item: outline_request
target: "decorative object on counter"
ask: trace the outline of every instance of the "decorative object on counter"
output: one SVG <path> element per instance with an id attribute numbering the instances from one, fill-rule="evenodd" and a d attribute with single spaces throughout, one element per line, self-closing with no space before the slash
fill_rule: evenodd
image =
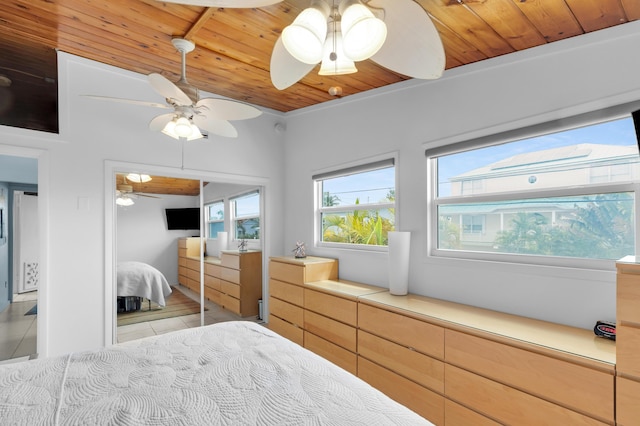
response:
<path id="1" fill-rule="evenodd" d="M 410 237 L 410 232 L 393 231 L 388 233 L 389 275 L 389 290 L 391 295 L 405 295 L 408 293 L 409 271 Z"/>
<path id="2" fill-rule="evenodd" d="M 295 258 L 306 258 L 305 243 L 303 242 L 297 241 L 296 243 L 296 247 L 292 250 Z"/>
<path id="3" fill-rule="evenodd" d="M 241 252 L 246 252 L 247 250 L 247 242 L 245 239 L 241 239 L 238 245 L 238 250 Z"/>
<path id="4" fill-rule="evenodd" d="M 227 250 L 228 248 L 228 232 L 224 231 L 219 231 L 217 234 L 217 239 L 218 249 L 221 253 L 222 250 Z"/>

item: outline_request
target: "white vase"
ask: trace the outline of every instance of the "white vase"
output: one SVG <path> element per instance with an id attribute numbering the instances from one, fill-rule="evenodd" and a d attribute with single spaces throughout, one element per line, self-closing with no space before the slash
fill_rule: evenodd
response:
<path id="1" fill-rule="evenodd" d="M 388 233 L 388 248 L 389 262 L 388 266 L 389 278 L 389 290 L 391 295 L 404 295 L 408 294 L 409 276 L 410 235 L 409 231 L 394 231 Z"/>
<path id="2" fill-rule="evenodd" d="M 221 255 L 221 251 L 223 250 L 227 250 L 228 246 L 228 233 L 223 231 L 221 231 L 217 233 L 217 237 L 219 257 Z"/>

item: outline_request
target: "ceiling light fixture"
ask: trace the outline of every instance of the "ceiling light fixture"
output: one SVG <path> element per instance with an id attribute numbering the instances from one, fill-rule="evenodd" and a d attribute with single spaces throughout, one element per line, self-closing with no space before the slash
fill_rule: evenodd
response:
<path id="1" fill-rule="evenodd" d="M 147 175 L 148 174 L 129 173 L 126 177 L 129 181 L 137 183 L 144 183 L 148 182 L 152 180 L 151 176 Z"/>
<path id="2" fill-rule="evenodd" d="M 183 115 L 175 117 L 166 124 L 162 130 L 163 133 L 175 139 L 179 139 L 183 138 L 189 141 L 199 139 L 204 137 L 199 128 L 188 118 Z"/>
<path id="3" fill-rule="evenodd" d="M 359 0 L 341 0 L 337 6 L 333 0 L 331 8 L 325 0 L 312 0 L 311 5 L 297 16 L 291 25 L 287 26 L 282 33 L 282 41 L 286 50 L 297 60 L 306 64 L 316 64 L 322 60 L 323 63 L 319 75 L 352 73 L 357 71 L 353 62 L 367 59 L 374 55 L 382 46 L 386 38 L 386 24 L 380 19 L 375 17 L 371 10 Z M 335 72 L 330 72 L 332 67 Z"/>
<path id="4" fill-rule="evenodd" d="M 123 195 L 116 198 L 116 204 L 120 206 L 124 206 L 124 207 L 133 205 L 134 203 L 134 201 L 132 199 L 125 195 Z"/>
<path id="5" fill-rule="evenodd" d="M 445 67 L 445 54 L 440 36 L 425 7 L 413 0 L 312 0 L 309 8 L 302 11 L 294 20 L 292 24 L 283 29 L 282 34 L 275 42 L 270 61 L 270 74 L 273 85 L 280 90 L 287 89 L 307 76 L 322 61 L 319 75 L 337 75 L 357 72 L 354 62 L 370 60 L 394 72 L 410 78 L 433 79 L 441 77 Z"/>

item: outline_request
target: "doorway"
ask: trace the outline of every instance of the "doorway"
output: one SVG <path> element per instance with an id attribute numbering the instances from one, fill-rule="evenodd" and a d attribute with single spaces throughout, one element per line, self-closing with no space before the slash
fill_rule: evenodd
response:
<path id="1" fill-rule="evenodd" d="M 37 240 L 42 227 L 42 213 L 37 205 L 37 198 L 39 176 L 38 169 L 43 166 L 41 157 L 43 153 L 39 151 L 0 145 L 0 312 L 0 326 L 3 330 L 0 334 L 0 362 L 35 358 L 47 350 L 41 346 L 45 330 L 38 330 L 38 324 L 42 324 L 41 313 L 36 308 L 41 295 L 38 286 L 42 284 L 40 278 L 42 272 L 40 254 L 43 244 Z"/>

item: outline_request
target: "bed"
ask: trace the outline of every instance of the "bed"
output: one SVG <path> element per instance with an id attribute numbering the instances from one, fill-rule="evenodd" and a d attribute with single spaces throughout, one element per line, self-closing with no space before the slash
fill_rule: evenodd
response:
<path id="1" fill-rule="evenodd" d="M 0 424 L 42 425 L 266 425 L 432 425 L 428 421 L 387 397 L 363 381 L 326 360 L 256 323 L 245 321 L 234 321 L 178 331 L 116 345 L 103 349 L 0 366 Z"/>
<path id="2" fill-rule="evenodd" d="M 117 297 L 142 297 L 154 302 L 163 307 L 166 305 L 166 299 L 172 292 L 171 288 L 163 274 L 155 268 L 145 263 L 135 261 L 117 262 Z"/>

